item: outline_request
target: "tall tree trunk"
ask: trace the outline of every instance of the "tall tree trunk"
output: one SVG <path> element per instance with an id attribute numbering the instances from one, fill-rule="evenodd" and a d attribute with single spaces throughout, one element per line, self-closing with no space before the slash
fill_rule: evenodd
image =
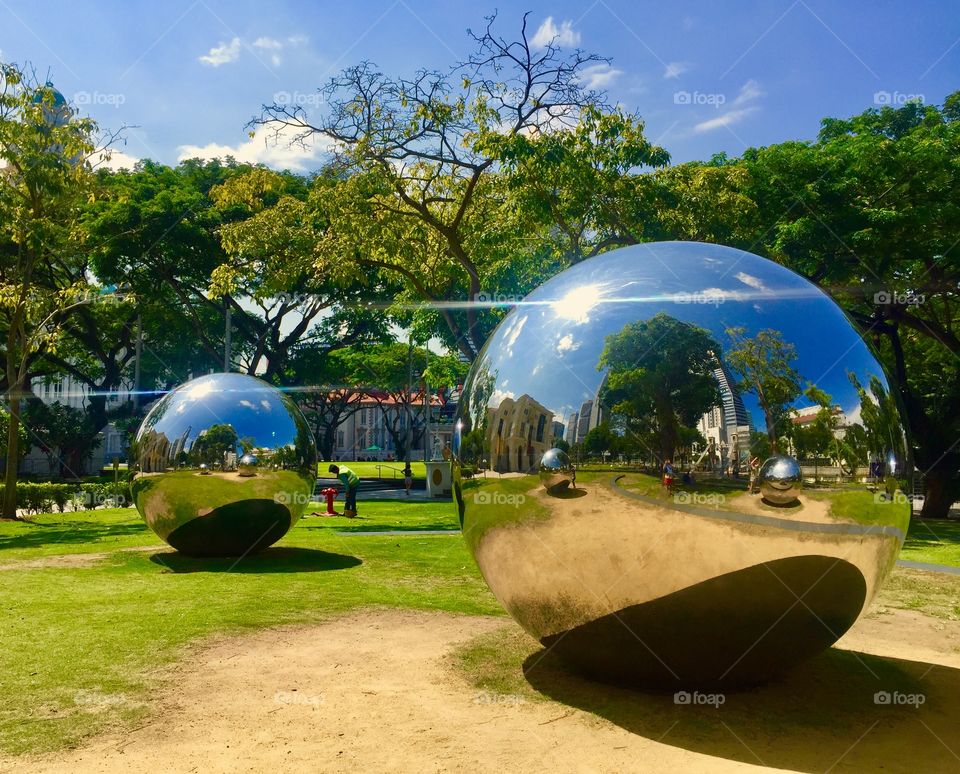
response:
<path id="1" fill-rule="evenodd" d="M 17 479 L 19 455 L 20 399 L 18 394 L 19 384 L 10 390 L 9 405 L 10 409 L 8 427 L 6 464 L 4 493 L 2 511 L 2 517 L 10 519 L 16 519 L 17 487 Z"/>
<path id="2" fill-rule="evenodd" d="M 955 455 L 946 455 L 939 464 L 928 470 L 924 477 L 924 502 L 920 515 L 923 519 L 946 519 L 952 506 L 960 497 L 960 479 L 956 473 L 958 461 Z"/>

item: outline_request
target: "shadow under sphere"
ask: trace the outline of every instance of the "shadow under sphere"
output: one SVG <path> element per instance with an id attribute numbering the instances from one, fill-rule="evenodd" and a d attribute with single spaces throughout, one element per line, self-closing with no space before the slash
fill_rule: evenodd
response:
<path id="1" fill-rule="evenodd" d="M 137 509 L 153 531 L 175 549 L 190 556 L 244 556 L 276 543 L 297 522 L 311 499 L 316 473 L 316 450 L 313 436 L 300 410 L 286 394 L 259 379 L 248 375 L 225 373 L 205 376 L 191 381 L 168 393 L 153 407 L 141 425 L 134 446 L 137 469 L 131 489 Z"/>
<path id="2" fill-rule="evenodd" d="M 605 680 L 666 687 L 747 685 L 763 681 L 831 645 L 857 620 L 892 568 L 904 538 L 910 511 L 906 497 L 878 497 L 869 480 L 870 461 L 885 460 L 903 468 L 907 445 L 885 375 L 875 357 L 837 305 L 811 283 L 771 261 L 740 250 L 702 243 L 667 242 L 629 246 L 583 262 L 549 280 L 511 311 L 488 340 L 466 380 L 455 428 L 454 489 L 464 537 L 489 587 L 522 627 L 569 663 Z M 746 488 L 751 460 L 779 454 L 821 461 L 829 457 L 836 482 L 797 489 L 790 509 L 772 507 Z M 647 470 L 575 467 L 580 498 L 557 496 L 555 436 L 564 434 L 575 458 L 587 444 L 606 459 L 624 454 L 647 465 Z M 461 478 L 458 467 L 485 461 L 501 476 Z M 674 465 L 676 490 L 659 486 L 659 471 L 667 460 Z"/>

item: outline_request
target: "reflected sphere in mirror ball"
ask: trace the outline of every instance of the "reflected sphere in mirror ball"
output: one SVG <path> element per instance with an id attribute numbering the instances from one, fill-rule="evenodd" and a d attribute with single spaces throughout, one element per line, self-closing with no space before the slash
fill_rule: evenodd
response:
<path id="1" fill-rule="evenodd" d="M 788 455 L 777 455 L 766 460 L 760 468 L 758 474 L 758 482 L 760 493 L 765 501 L 779 506 L 790 505 L 796 503 L 802 488 L 803 477 L 801 467 L 796 459 Z"/>
<path id="2" fill-rule="evenodd" d="M 488 586 L 513 618 L 547 649 L 584 673 L 610 682 L 665 687 L 734 687 L 762 682 L 832 645 L 862 614 L 895 564 L 911 514 L 907 498 L 887 496 L 910 477 L 910 462 L 895 397 L 873 352 L 835 302 L 811 283 L 776 263 L 740 250 L 705 243 L 663 242 L 626 247 L 583 261 L 552 278 L 515 306 L 487 340 L 470 370 L 459 401 L 453 441 L 454 496 L 464 538 Z M 875 471 L 895 471 L 888 485 Z"/>
<path id="3" fill-rule="evenodd" d="M 223 373 L 199 377 L 169 392 L 152 407 L 139 428 L 133 450 L 137 468 L 131 487 L 135 506 L 152 530 L 175 549 L 191 556 L 245 556 L 275 543 L 295 524 L 310 501 L 316 477 L 316 449 L 313 435 L 300 409 L 287 394 L 257 378 L 243 374 Z"/>
<path id="4" fill-rule="evenodd" d="M 544 453 L 540 462 L 540 480 L 546 490 L 552 494 L 564 491 L 574 482 L 574 471 L 568 455 L 562 450 L 558 448 L 551 448 Z"/>

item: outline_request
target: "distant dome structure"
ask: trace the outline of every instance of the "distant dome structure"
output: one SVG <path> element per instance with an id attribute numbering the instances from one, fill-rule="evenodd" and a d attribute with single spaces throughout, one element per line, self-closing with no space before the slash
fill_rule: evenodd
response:
<path id="1" fill-rule="evenodd" d="M 60 91 L 56 89 L 51 81 L 46 81 L 42 89 L 38 89 L 34 96 L 34 104 L 42 104 L 45 122 L 53 126 L 62 126 L 71 118 L 73 113 L 66 99 Z"/>

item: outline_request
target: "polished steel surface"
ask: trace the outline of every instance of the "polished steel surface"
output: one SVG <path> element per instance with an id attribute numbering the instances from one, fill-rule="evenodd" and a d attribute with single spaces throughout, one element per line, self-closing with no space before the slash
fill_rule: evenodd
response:
<path id="1" fill-rule="evenodd" d="M 551 448 L 542 455 L 540 462 L 540 480 L 547 492 L 553 494 L 565 490 L 573 484 L 575 476 L 574 468 L 567 454 L 559 448 Z"/>
<path id="2" fill-rule="evenodd" d="M 525 630 L 576 666 L 603 679 L 659 685 L 740 685 L 762 681 L 834 643 L 865 610 L 895 562 L 911 514 L 907 498 L 885 496 L 886 482 L 869 473 L 872 465 L 895 470 L 894 488 L 908 476 L 907 448 L 894 399 L 876 357 L 835 303 L 807 281 L 773 262 L 739 250 L 701 243 L 668 242 L 636 245 L 581 262 L 545 283 L 509 313 L 482 349 L 465 383 L 454 433 L 454 493 L 465 540 L 491 590 Z M 798 457 L 808 483 L 785 504 L 773 505 L 749 486 L 751 464 L 780 454 Z M 553 428 L 562 424 L 576 471 L 576 487 L 563 487 Z M 460 477 L 460 465 L 488 469 L 484 475 Z M 767 494 L 780 485 L 788 481 L 766 477 Z"/>
<path id="3" fill-rule="evenodd" d="M 796 459 L 788 455 L 777 455 L 766 460 L 761 467 L 758 474 L 758 482 L 760 493 L 764 500 L 775 505 L 788 505 L 798 502 L 798 498 L 802 489 L 803 480 L 801 467 Z"/>
<path id="4" fill-rule="evenodd" d="M 137 469 L 132 486 L 134 501 L 142 517 L 158 536 L 183 553 L 200 556 L 241 556 L 266 547 L 277 541 L 299 519 L 310 500 L 316 476 L 316 450 L 313 436 L 300 410 L 287 395 L 259 379 L 241 374 L 214 374 L 192 380 L 167 394 L 154 406 L 141 424 L 134 446 Z"/>

